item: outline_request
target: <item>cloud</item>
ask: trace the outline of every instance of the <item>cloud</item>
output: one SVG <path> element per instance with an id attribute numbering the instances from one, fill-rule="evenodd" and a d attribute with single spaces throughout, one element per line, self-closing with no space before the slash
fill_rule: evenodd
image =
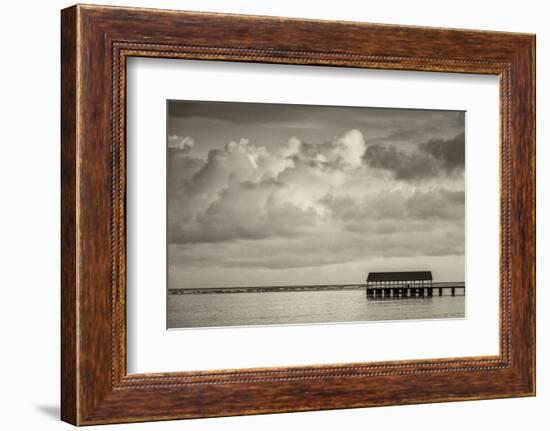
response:
<path id="1" fill-rule="evenodd" d="M 463 220 L 465 212 L 465 194 L 463 190 L 449 190 L 442 188 L 426 191 L 416 190 L 407 201 L 407 214 L 412 218 L 426 220 L 443 219 L 450 220 L 454 219 Z"/>
<path id="2" fill-rule="evenodd" d="M 363 196 L 341 194 L 325 196 L 321 201 L 327 208 L 333 221 L 339 223 L 342 229 L 358 232 L 389 233 L 412 231 L 429 231 L 435 222 L 440 225 L 448 222 L 455 223 L 464 220 L 465 202 L 465 195 L 463 190 L 455 190 L 442 187 L 432 187 L 424 189 L 409 187 L 390 190 L 385 189 L 381 191 L 367 192 Z"/>
<path id="3" fill-rule="evenodd" d="M 318 215 L 313 207 L 305 206 L 301 207 L 293 201 L 292 190 L 286 185 L 275 180 L 269 179 L 261 182 L 235 182 L 230 184 L 220 192 L 218 196 L 209 204 L 205 210 L 197 213 L 193 224 L 186 226 L 181 230 L 178 238 L 180 242 L 220 242 L 238 239 L 258 239 L 274 237 L 295 237 L 309 227 L 313 227 L 317 223 Z"/>
<path id="4" fill-rule="evenodd" d="M 364 158 L 366 163 L 371 167 L 384 169 L 390 171 L 394 174 L 396 179 L 428 178 L 437 175 L 437 164 L 434 158 L 422 151 L 416 150 L 411 151 L 401 150 L 392 145 L 386 145 L 374 144 L 367 147 Z"/>
<path id="5" fill-rule="evenodd" d="M 276 235 L 290 235 L 307 221 L 315 216 L 313 204 L 308 197 L 295 187 L 275 180 L 282 172 L 294 166 L 292 158 L 270 153 L 263 147 L 250 144 L 245 138 L 238 141 L 231 141 L 222 149 L 210 150 L 206 162 L 187 157 L 171 161 L 169 172 L 169 195 L 173 199 L 169 202 L 168 215 L 169 240 L 173 242 L 212 242 L 243 238 L 261 238 Z M 192 175 L 185 176 L 180 173 L 188 169 L 192 164 L 196 169 Z"/>
<path id="6" fill-rule="evenodd" d="M 363 133 L 357 129 L 350 129 L 329 141 L 319 142 L 304 142 L 295 136 L 270 151 L 264 146 L 242 139 L 230 141 L 223 147 L 210 150 L 206 159 L 192 157 L 182 143 L 170 151 L 168 175 L 168 241 L 177 252 L 170 259 L 180 259 L 189 267 L 205 267 L 212 265 L 229 268 L 262 268 L 269 270 L 329 265 L 376 257 L 435 256 L 459 255 L 464 252 L 464 181 L 451 175 L 461 168 L 460 157 L 455 148 L 460 142 L 460 136 L 450 140 L 430 141 L 406 151 L 389 145 L 366 145 Z"/>
<path id="7" fill-rule="evenodd" d="M 297 137 L 291 138 L 292 144 L 296 146 L 297 142 L 300 142 L 299 149 L 297 153 L 302 160 L 319 165 L 325 165 L 338 168 L 351 169 L 359 167 L 362 163 L 362 158 L 366 148 L 365 140 L 362 132 L 356 129 L 353 129 L 346 132 L 341 136 L 334 137 L 332 141 L 321 143 L 301 143 Z"/>
<path id="8" fill-rule="evenodd" d="M 450 175 L 463 172 L 465 163 L 465 137 L 463 132 L 450 139 L 433 139 L 427 142 L 413 146 L 409 149 L 403 149 L 391 144 L 372 144 L 367 147 L 364 156 L 365 162 L 371 167 L 384 169 L 392 172 L 397 179 L 416 179 L 429 178 L 441 175 Z"/>
<path id="9" fill-rule="evenodd" d="M 448 172 L 452 172 L 455 170 L 463 170 L 465 165 L 465 133 L 461 133 L 448 140 L 440 139 L 433 139 L 424 144 L 420 145 L 420 149 L 433 157 L 437 160 L 441 162 L 443 168 Z"/>
<path id="10" fill-rule="evenodd" d="M 453 255 L 460 256 L 464 254 L 464 227 L 461 223 L 435 228 L 427 222 L 420 230 L 414 223 L 402 225 L 403 230 L 398 227 L 396 232 L 375 231 L 363 232 L 329 230 L 320 230 L 314 235 L 287 238 L 277 237 L 259 238 L 224 242 L 222 247 L 219 243 L 204 242 L 193 244 L 171 244 L 173 260 L 183 262 L 188 269 L 197 268 L 206 268 L 212 265 L 224 268 L 262 268 L 270 270 L 279 270 L 297 268 L 320 267 L 345 263 L 362 262 L 366 259 L 428 256 L 437 257 Z"/>
<path id="11" fill-rule="evenodd" d="M 194 147 L 195 142 L 193 138 L 189 136 L 181 137 L 177 135 L 173 134 L 168 136 L 168 148 L 174 150 L 187 151 Z"/>

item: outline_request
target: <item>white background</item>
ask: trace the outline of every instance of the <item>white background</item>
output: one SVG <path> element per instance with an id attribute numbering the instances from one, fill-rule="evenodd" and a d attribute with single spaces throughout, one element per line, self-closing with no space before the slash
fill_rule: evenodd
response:
<path id="1" fill-rule="evenodd" d="M 70 2 L 52 1 L 5 2 L 0 19 L 3 45 L 0 88 L 2 112 L 0 172 L 2 204 L 0 215 L 0 260 L 2 341 L 0 394 L 2 405 L 1 428 L 12 430 L 38 429 L 42 430 L 71 429 L 57 420 L 59 405 L 59 68 L 59 10 Z M 550 422 L 549 321 L 550 296 L 544 291 L 550 274 L 543 264 L 549 260 L 550 232 L 544 220 L 550 217 L 550 194 L 544 192 L 550 181 L 550 171 L 544 169 L 550 162 L 550 152 L 546 144 L 550 128 L 543 119 L 550 117 L 549 66 L 550 39 L 549 14 L 543 1 L 464 1 L 459 2 L 415 1 L 359 2 L 352 0 L 321 2 L 289 0 L 240 1 L 232 0 L 165 1 L 139 0 L 112 2 L 105 0 L 101 3 L 182 9 L 332 19 L 354 20 L 387 23 L 532 32 L 537 32 L 538 200 L 538 283 L 537 306 L 538 396 L 534 398 L 500 400 L 258 416 L 101 427 L 96 429 L 199 430 L 224 430 L 335 429 L 358 430 L 370 429 L 445 430 L 449 431 L 487 427 L 500 430 L 546 430 Z"/>
<path id="2" fill-rule="evenodd" d="M 496 76 L 339 68 L 237 63 L 142 58 L 130 60 L 128 64 L 128 142 L 127 146 L 128 186 L 128 263 L 128 369 L 129 373 L 338 363 L 471 356 L 498 355 L 499 257 L 499 198 L 499 82 Z M 166 255 L 166 198 L 164 193 L 166 185 L 166 99 L 176 99 L 321 104 L 336 106 L 368 106 L 457 110 L 466 111 L 466 251 L 467 319 L 378 322 L 345 324 L 173 330 L 166 331 L 165 317 Z"/>

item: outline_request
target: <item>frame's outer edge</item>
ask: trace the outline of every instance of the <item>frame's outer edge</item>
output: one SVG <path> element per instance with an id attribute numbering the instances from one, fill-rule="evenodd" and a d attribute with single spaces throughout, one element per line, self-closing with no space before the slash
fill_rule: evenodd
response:
<path id="1" fill-rule="evenodd" d="M 76 223 L 77 203 L 77 101 L 78 97 L 77 72 L 77 34 L 78 8 L 74 6 L 62 11 L 61 20 L 61 311 L 62 315 L 61 324 L 61 416 L 62 420 L 74 424 L 78 424 L 78 364 L 77 341 L 78 337 L 77 318 L 77 270 L 76 265 L 77 227 Z"/>
<path id="2" fill-rule="evenodd" d="M 535 357 L 534 230 L 534 36 L 489 32 L 461 31 L 349 23 L 318 22 L 268 17 L 232 16 L 96 6 L 76 6 L 62 11 L 62 398 L 62 419 L 75 425 L 312 410 L 533 395 Z M 423 364 L 397 365 L 405 369 L 389 372 L 372 372 L 361 368 L 321 366 L 301 374 L 285 368 L 273 371 L 273 377 L 253 370 L 206 372 L 201 376 L 169 374 L 126 376 L 123 314 L 125 309 L 124 206 L 125 187 L 124 152 L 124 73 L 125 58 L 117 42 L 145 48 L 132 55 L 161 56 L 160 46 L 172 46 L 164 55 L 188 51 L 190 58 L 298 64 L 321 64 L 415 70 L 433 70 L 475 73 L 498 73 L 505 84 L 507 117 L 502 139 L 511 145 L 506 161 L 505 182 L 511 184 L 510 205 L 506 209 L 511 231 L 502 247 L 511 251 L 506 273 L 510 286 L 511 308 L 503 328 L 513 328 L 501 358 L 464 358 L 455 364 L 433 361 Z M 290 35 L 280 38 L 287 29 Z"/>
<path id="3" fill-rule="evenodd" d="M 510 132 L 512 141 L 511 154 L 510 181 L 512 185 L 511 220 L 512 227 L 511 248 L 512 270 L 510 276 L 512 286 L 522 287 L 512 290 L 512 315 L 516 316 L 512 331 L 514 342 L 518 344 L 512 351 L 511 359 L 515 369 L 518 381 L 524 383 L 526 394 L 535 395 L 536 367 L 536 231 L 536 191 L 535 174 L 536 156 L 535 131 L 535 60 L 536 38 L 532 35 L 516 53 L 510 72 L 514 79 L 514 84 L 511 90 L 512 106 Z"/>

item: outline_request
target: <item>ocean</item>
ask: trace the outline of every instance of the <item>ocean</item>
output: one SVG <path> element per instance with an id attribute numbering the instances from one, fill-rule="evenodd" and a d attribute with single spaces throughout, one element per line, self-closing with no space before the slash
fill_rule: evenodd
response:
<path id="1" fill-rule="evenodd" d="M 465 318 L 465 299 L 462 288 L 457 296 L 452 296 L 446 291 L 439 297 L 435 291 L 438 287 L 434 282 L 434 297 L 394 298 L 366 298 L 364 287 L 354 286 L 326 286 L 302 290 L 249 291 L 225 289 L 221 291 L 213 290 L 207 293 L 207 289 L 191 291 L 177 290 L 168 292 L 167 311 L 167 328 L 183 328 L 302 324 L 376 321 L 387 320 Z M 299 287 L 293 289 L 305 289 Z"/>

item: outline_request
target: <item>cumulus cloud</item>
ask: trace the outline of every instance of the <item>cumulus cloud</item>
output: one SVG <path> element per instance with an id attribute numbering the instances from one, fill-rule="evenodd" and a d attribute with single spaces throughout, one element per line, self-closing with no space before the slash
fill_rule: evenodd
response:
<path id="1" fill-rule="evenodd" d="M 189 150 L 194 147 L 195 142 L 193 138 L 189 136 L 181 137 L 177 135 L 173 134 L 168 136 L 168 148 L 174 150 L 185 151 Z"/>
<path id="2" fill-rule="evenodd" d="M 459 149 L 462 136 L 447 140 L 432 140 L 405 150 L 391 145 L 367 144 L 361 130 L 351 129 L 328 141 L 305 142 L 295 135 L 272 149 L 244 138 L 230 141 L 223 147 L 211 149 L 205 159 L 193 156 L 194 140 L 190 137 L 174 139 L 169 157 L 168 182 L 168 239 L 174 251 L 173 258 L 182 260 L 187 267 L 203 268 L 214 263 L 218 267 L 234 268 L 238 267 L 261 268 L 268 270 L 329 265 L 376 257 L 436 256 L 464 254 L 464 182 L 454 174 L 464 168 Z"/>
<path id="3" fill-rule="evenodd" d="M 361 168 L 365 144 L 362 133 L 357 130 L 351 130 L 329 142 L 317 144 L 305 144 L 295 137 L 291 137 L 278 151 L 270 152 L 263 146 L 254 145 L 244 138 L 237 141 L 231 141 L 222 149 L 214 149 L 209 152 L 206 161 L 200 161 L 187 155 L 171 160 L 169 171 L 169 233 L 171 242 L 206 242 L 225 241 L 233 239 L 262 238 L 273 236 L 293 236 L 319 225 L 327 217 L 327 210 L 320 200 L 331 190 L 344 184 L 349 171 Z M 178 140 L 177 150 L 189 147 Z"/>
<path id="4" fill-rule="evenodd" d="M 300 150 L 295 153 L 303 160 L 312 163 L 345 169 L 351 169 L 359 167 L 362 163 L 362 158 L 366 148 L 365 140 L 361 131 L 354 129 L 345 133 L 341 136 L 334 137 L 334 139 L 328 142 L 318 143 L 301 143 L 297 137 L 291 138 L 288 145 L 292 145 Z"/>

